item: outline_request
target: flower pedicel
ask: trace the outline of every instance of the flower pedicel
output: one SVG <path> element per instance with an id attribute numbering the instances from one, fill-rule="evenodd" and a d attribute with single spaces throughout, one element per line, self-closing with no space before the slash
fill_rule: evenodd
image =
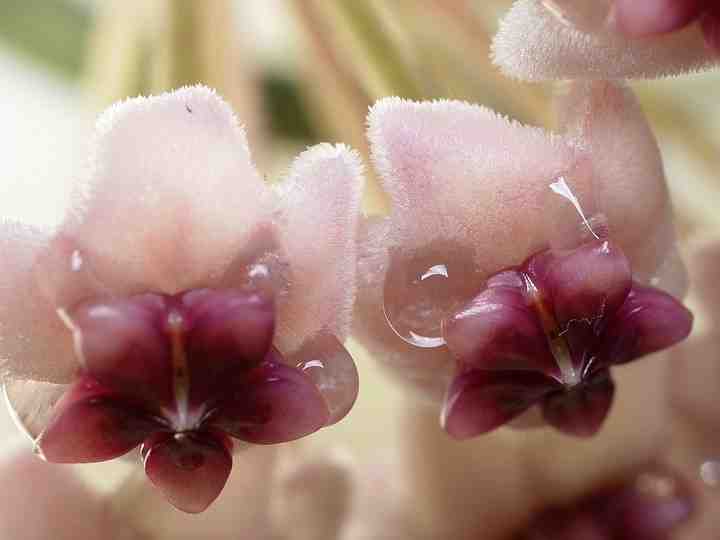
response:
<path id="1" fill-rule="evenodd" d="M 49 461 L 65 463 L 92 462 L 116 458 L 141 445 L 146 474 L 176 507 L 189 512 L 203 511 L 221 492 L 232 466 L 232 451 L 239 443 L 271 444 L 298 439 L 345 417 L 357 396 L 357 372 L 343 344 L 354 294 L 354 239 L 362 186 L 361 166 L 356 155 L 342 146 L 319 145 L 303 153 L 292 166 L 288 179 L 277 187 L 266 186 L 251 163 L 245 139 L 228 106 L 207 88 L 194 87 L 151 98 L 137 98 L 118 105 L 100 117 L 91 180 L 79 190 L 75 206 L 57 232 L 50 234 L 6 223 L 0 240 L 6 262 L 0 286 L 0 338 L 6 394 L 16 416 L 34 439 L 37 451 Z"/>
<path id="2" fill-rule="evenodd" d="M 536 406 L 547 424 L 572 435 L 589 436 L 599 431 L 612 405 L 614 388 L 609 368 L 673 345 L 688 336 L 693 318 L 674 297 L 653 285 L 684 293 L 684 272 L 675 251 L 670 209 L 659 155 L 655 142 L 629 89 L 614 83 L 576 83 L 560 101 L 561 136 L 514 124 L 482 108 L 455 102 L 416 103 L 386 99 L 374 107 L 369 120 L 373 157 L 394 206 L 388 219 L 368 224 L 359 273 L 362 283 L 357 303 L 356 334 L 374 354 L 428 396 L 444 400 L 442 424 L 457 439 L 475 436 L 510 422 Z M 377 322 L 386 316 L 385 329 Z"/>

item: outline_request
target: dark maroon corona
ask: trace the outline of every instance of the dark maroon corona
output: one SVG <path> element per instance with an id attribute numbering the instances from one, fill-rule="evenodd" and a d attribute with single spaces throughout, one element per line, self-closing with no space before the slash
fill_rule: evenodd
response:
<path id="1" fill-rule="evenodd" d="M 578 436 L 591 436 L 599 430 L 611 407 L 614 389 L 610 368 L 673 345 L 688 336 L 692 325 L 692 314 L 664 291 L 634 283 L 629 262 L 618 247 L 608 240 L 597 240 L 568 251 L 548 250 L 532 256 L 521 266 L 498 273 L 488 280 L 486 288 L 444 325 L 444 336 L 448 346 L 457 359 L 458 371 L 449 389 L 443 413 L 443 425 L 451 435 L 460 439 L 476 436 L 505 424 L 535 405 L 540 406 L 545 421 L 563 432 Z"/>
<path id="2" fill-rule="evenodd" d="M 286 365 L 282 356 L 272 345 L 275 317 L 273 301 L 256 291 L 199 289 L 176 295 L 145 294 L 123 299 L 83 304 L 66 315 L 74 333 L 76 351 L 82 365 L 80 376 L 58 404 L 54 417 L 37 440 L 37 448 L 48 461 L 66 463 L 105 461 L 123 455 L 141 444 L 146 474 L 177 508 L 190 512 L 201 512 L 220 494 L 232 467 L 232 438 L 256 444 L 271 444 L 302 438 L 329 423 L 329 407 L 311 378 L 299 368 Z"/>

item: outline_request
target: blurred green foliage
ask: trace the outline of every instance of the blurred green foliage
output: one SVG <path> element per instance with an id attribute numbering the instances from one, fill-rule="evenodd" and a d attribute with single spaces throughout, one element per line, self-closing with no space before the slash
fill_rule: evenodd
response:
<path id="1" fill-rule="evenodd" d="M 81 74 L 92 21 L 92 16 L 89 10 L 76 3 L 59 0 L 0 0 L 0 39 L 6 43 L 48 66 L 54 70 L 75 79 Z"/>

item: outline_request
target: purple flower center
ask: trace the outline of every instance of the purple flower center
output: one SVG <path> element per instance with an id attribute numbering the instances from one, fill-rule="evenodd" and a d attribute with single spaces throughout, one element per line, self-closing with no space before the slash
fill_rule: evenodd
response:
<path id="1" fill-rule="evenodd" d="M 56 414 L 37 440 L 37 448 L 49 462 L 71 463 L 103 461 L 119 457 L 141 444 L 146 474 L 176 507 L 189 512 L 202 512 L 220 493 L 232 468 L 232 438 L 255 444 L 272 444 L 302 438 L 327 424 L 330 419 L 328 405 L 311 378 L 298 368 L 287 365 L 282 355 L 273 346 L 275 311 L 272 300 L 254 291 L 197 289 L 175 295 L 148 294 L 80 305 L 66 316 L 72 329 L 81 366 L 79 377 L 56 406 Z"/>
<path id="2" fill-rule="evenodd" d="M 535 405 L 539 405 L 547 422 L 565 433 L 581 436 L 591 436 L 600 429 L 611 407 L 614 391 L 610 368 L 673 345 L 689 335 L 693 316 L 680 303 L 665 292 L 633 282 L 629 262 L 618 247 L 608 240 L 597 240 L 568 251 L 548 250 L 530 257 L 523 265 L 500 272 L 489 279 L 484 290 L 444 324 L 444 336 L 450 350 L 457 357 L 458 371 L 449 389 L 443 413 L 443 423 L 449 433 L 458 438 L 474 437 L 503 425 Z"/>

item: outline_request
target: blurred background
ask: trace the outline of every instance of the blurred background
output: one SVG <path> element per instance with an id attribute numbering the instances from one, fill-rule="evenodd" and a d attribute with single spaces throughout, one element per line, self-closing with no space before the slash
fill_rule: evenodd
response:
<path id="1" fill-rule="evenodd" d="M 70 182 L 82 174 L 95 116 L 110 103 L 134 95 L 156 93 L 199 81 L 217 89 L 233 106 L 247 129 L 255 161 L 271 179 L 280 176 L 296 152 L 317 141 L 344 142 L 366 154 L 365 117 L 368 106 L 380 96 L 397 95 L 415 99 L 454 98 L 480 103 L 526 123 L 552 128 L 552 85 L 523 84 L 504 78 L 487 58 L 499 16 L 510 6 L 510 0 L 396 0 L 389 2 L 366 0 L 0 0 L 0 148 L 2 163 L 0 182 L 0 218 L 53 226 L 62 216 Z M 676 206 L 681 237 L 720 232 L 720 109 L 716 104 L 720 73 L 634 84 L 660 141 Z M 312 438 L 313 444 L 345 445 L 357 452 L 371 451 L 379 439 L 389 443 L 400 393 L 361 353 L 358 360 L 362 381 L 360 399 L 349 420 Z M 387 207 L 372 176 L 365 204 L 369 213 L 381 212 Z M 4 441 L 15 440 L 16 431 L 3 408 L 1 430 Z"/>

